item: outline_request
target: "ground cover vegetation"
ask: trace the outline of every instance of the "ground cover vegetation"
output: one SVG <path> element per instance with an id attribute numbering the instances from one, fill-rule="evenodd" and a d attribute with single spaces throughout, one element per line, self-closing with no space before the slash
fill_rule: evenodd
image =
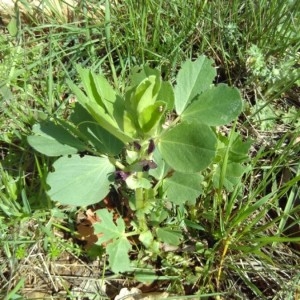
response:
<path id="1" fill-rule="evenodd" d="M 18 2 L 10 14 L 1 10 L 0 61 L 0 288 L 1 299 L 119 299 L 122 287 L 136 299 L 298 299 L 300 292 L 300 273 L 299 262 L 300 240 L 299 159 L 300 141 L 299 132 L 300 36 L 300 1 L 180 1 L 145 0 L 141 1 L 91 1 L 69 2 L 45 0 L 38 6 L 24 0 Z"/>

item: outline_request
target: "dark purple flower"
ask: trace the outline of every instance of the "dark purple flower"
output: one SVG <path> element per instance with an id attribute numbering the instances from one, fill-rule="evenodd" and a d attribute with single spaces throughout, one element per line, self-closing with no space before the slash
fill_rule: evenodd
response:
<path id="1" fill-rule="evenodd" d="M 148 155 L 152 153 L 153 153 L 153 152 L 155 149 L 155 144 L 153 140 L 154 139 L 150 139 L 149 141 L 148 150 L 147 149 Z"/>
<path id="2" fill-rule="evenodd" d="M 134 140 L 133 145 L 135 149 L 135 150 L 139 151 L 141 149 L 141 145 L 136 141 L 135 142 Z"/>
<path id="3" fill-rule="evenodd" d="M 125 181 L 130 175 L 130 172 L 118 171 L 117 172 L 116 170 L 115 175 L 116 180 L 121 180 Z"/>
<path id="4" fill-rule="evenodd" d="M 146 172 L 150 170 L 150 169 L 154 169 L 158 166 L 157 165 L 153 160 L 143 160 L 138 163 L 143 167 L 143 171 Z"/>

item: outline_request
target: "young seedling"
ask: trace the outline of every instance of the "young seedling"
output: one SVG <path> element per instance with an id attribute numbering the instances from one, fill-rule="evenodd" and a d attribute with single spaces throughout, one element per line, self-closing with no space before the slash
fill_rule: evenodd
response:
<path id="1" fill-rule="evenodd" d="M 243 174 L 242 163 L 245 159 L 249 146 L 243 143 L 238 135 L 231 136 L 230 143 L 225 137 L 218 133 L 217 126 L 228 124 L 238 116 L 242 109 L 242 100 L 238 90 L 224 84 L 214 85 L 213 81 L 216 75 L 216 71 L 211 60 L 202 55 L 195 61 L 186 61 L 178 72 L 175 88 L 168 82 L 162 80 L 159 71 L 145 66 L 131 75 L 131 83 L 124 95 L 119 95 L 103 76 L 78 66 L 78 71 L 82 85 L 80 86 L 70 81 L 68 83 L 77 100 L 69 120 L 51 119 L 36 124 L 33 128 L 33 135 L 28 137 L 29 144 L 38 151 L 49 156 L 60 156 L 53 165 L 54 171 L 48 175 L 47 182 L 50 187 L 48 194 L 51 199 L 65 205 L 86 206 L 97 203 L 106 197 L 113 186 L 128 198 L 128 209 L 134 214 L 129 227 L 120 216 L 115 220 L 113 213 L 103 208 L 96 212 L 100 221 L 94 225 L 95 233 L 101 235 L 97 243 L 106 245 L 110 267 L 115 272 L 123 272 L 133 270 L 128 254 L 131 249 L 130 236 L 136 235 L 142 246 L 152 253 L 158 254 L 162 243 L 172 246 L 178 246 L 183 238 L 182 228 L 179 222 L 167 222 L 171 206 L 193 205 L 202 192 L 203 171 L 210 169 L 213 175 L 212 179 L 217 190 L 221 190 L 225 186 L 228 190 Z"/>

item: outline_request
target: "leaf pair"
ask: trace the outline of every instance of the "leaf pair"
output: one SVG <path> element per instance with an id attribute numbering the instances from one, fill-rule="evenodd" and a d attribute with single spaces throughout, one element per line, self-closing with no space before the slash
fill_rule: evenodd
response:
<path id="1" fill-rule="evenodd" d="M 226 124 L 238 116 L 242 108 L 242 102 L 240 94 L 238 90 L 222 84 L 217 86 L 213 86 L 212 82 L 216 74 L 215 68 L 212 67 L 212 61 L 202 56 L 194 62 L 188 61 L 183 64 L 176 79 L 177 84 L 174 89 L 175 97 L 175 110 L 180 117 L 181 123 L 178 124 L 162 133 L 159 139 L 158 147 L 163 158 L 174 170 L 185 173 L 196 173 L 206 168 L 213 160 L 216 154 L 217 142 L 217 138 L 210 126 L 218 126 Z"/>
<path id="2" fill-rule="evenodd" d="M 152 75 L 143 80 L 136 86 L 135 86 L 126 93 L 125 97 L 126 115 L 131 126 L 131 130 L 136 138 L 140 137 L 142 138 L 155 127 L 158 123 L 163 114 L 158 109 L 160 105 L 165 103 L 156 103 L 157 94 L 160 88 L 160 78 Z"/>
<path id="3" fill-rule="evenodd" d="M 69 86 L 75 94 L 79 102 L 86 111 L 96 120 L 98 124 L 121 141 L 125 143 L 132 141 L 132 137 L 124 132 L 123 128 L 124 126 L 124 103 L 122 98 L 117 95 L 105 78 L 101 75 L 97 75 L 88 69 L 84 69 L 78 66 L 77 69 L 83 84 L 86 94 L 77 86 L 72 81 L 68 81 Z"/>

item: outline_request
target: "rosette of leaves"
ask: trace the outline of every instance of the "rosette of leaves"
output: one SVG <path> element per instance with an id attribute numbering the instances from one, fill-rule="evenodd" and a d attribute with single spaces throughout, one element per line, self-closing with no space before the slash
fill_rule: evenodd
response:
<path id="1" fill-rule="evenodd" d="M 77 68 L 81 82 L 80 86 L 70 81 L 68 83 L 77 100 L 69 120 L 50 119 L 34 125 L 32 135 L 28 137 L 29 144 L 38 151 L 46 155 L 59 157 L 53 165 L 54 171 L 48 175 L 47 182 L 50 188 L 48 194 L 51 199 L 67 205 L 85 206 L 99 202 L 109 193 L 110 187 L 115 181 L 117 171 L 126 183 L 128 188 L 135 190 L 135 200 L 131 207 L 139 217 L 140 226 L 137 230 L 141 241 L 146 247 L 153 244 L 153 240 L 164 241 L 170 232 L 178 232 L 166 226 L 161 228 L 154 233 L 150 232 L 148 226 L 140 223 L 147 222 L 145 215 L 153 216 L 148 221 L 156 224 L 164 221 L 166 217 L 154 216 L 156 198 L 162 198 L 175 204 L 194 203 L 201 193 L 202 172 L 214 162 L 217 154 L 218 136 L 214 127 L 227 124 L 236 118 L 242 110 L 242 100 L 238 89 L 223 84 L 215 85 L 213 81 L 216 75 L 216 71 L 211 60 L 202 55 L 195 61 L 187 61 L 183 63 L 177 75 L 175 88 L 168 82 L 161 79 L 160 72 L 146 66 L 132 73 L 130 85 L 124 95 L 120 95 L 103 76 L 78 66 Z M 120 272 L 129 269 L 128 263 L 121 271 L 117 266 L 120 252 L 114 250 L 112 268 Z M 120 222 L 116 226 L 117 237 L 124 241 L 125 227 Z M 179 244 L 181 235 L 177 234 L 169 243 Z M 225 176 L 232 176 L 228 171 Z M 114 238 L 110 235 L 107 240 Z M 162 193 L 158 192 L 158 185 Z"/>

